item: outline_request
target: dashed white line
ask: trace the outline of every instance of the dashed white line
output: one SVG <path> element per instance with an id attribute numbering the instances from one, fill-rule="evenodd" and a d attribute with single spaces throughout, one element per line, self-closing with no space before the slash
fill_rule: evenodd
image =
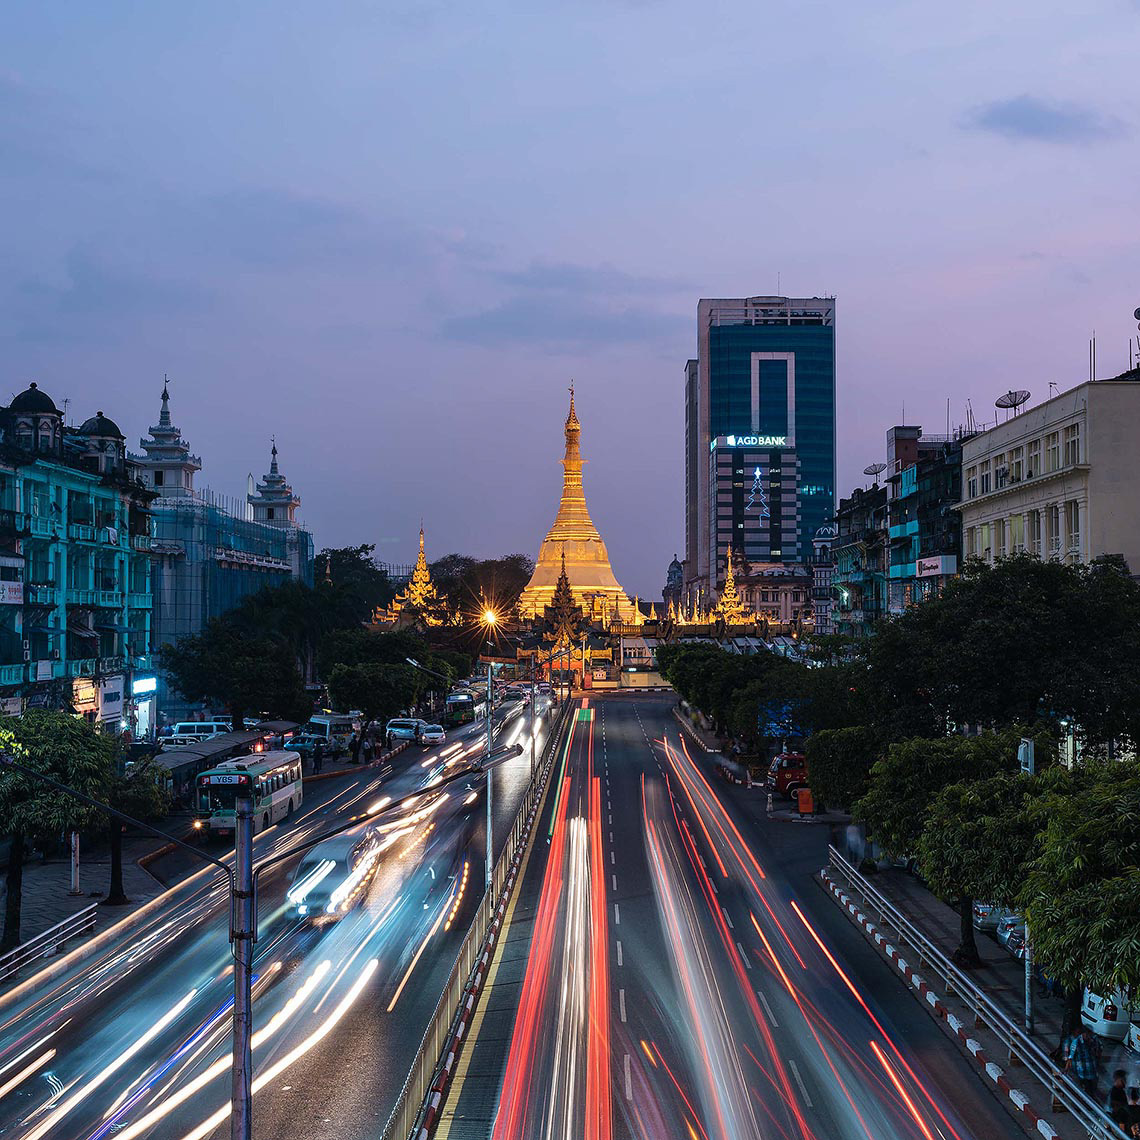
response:
<path id="1" fill-rule="evenodd" d="M 726 909 L 722 905 L 722 912 L 728 925 L 730 929 L 734 929 L 734 925 Z"/>
<path id="2" fill-rule="evenodd" d="M 624 987 L 619 990 L 619 1009 L 620 1019 L 623 1024 L 627 1020 L 626 1016 L 625 999 Z"/>
<path id="3" fill-rule="evenodd" d="M 622 942 L 619 940 L 616 941 L 616 958 L 618 967 L 623 965 Z"/>
<path id="4" fill-rule="evenodd" d="M 752 969 L 748 956 L 740 942 L 737 940 L 736 945 L 747 969 L 750 970 Z"/>
<path id="5" fill-rule="evenodd" d="M 619 904 L 615 902 L 614 906 L 615 918 L 615 925 L 620 925 L 620 915 Z"/>
<path id="6" fill-rule="evenodd" d="M 628 1101 L 632 1099 L 632 1087 L 630 1063 L 630 1059 L 629 1054 L 624 1054 L 624 1061 L 625 1094 Z"/>
<path id="7" fill-rule="evenodd" d="M 612 875 L 612 889 L 616 892 L 617 888 L 617 884 L 616 875 Z"/>
<path id="8" fill-rule="evenodd" d="M 757 995 L 763 1006 L 769 1020 L 774 1028 L 779 1028 L 779 1022 L 775 1017 L 769 1004 L 763 992 L 758 988 Z"/>
<path id="9" fill-rule="evenodd" d="M 610 855 L 611 859 L 611 865 L 615 865 L 615 858 L 614 853 L 611 849 Z"/>
<path id="10" fill-rule="evenodd" d="M 793 1060 L 789 1059 L 788 1064 L 798 1085 L 806 1105 L 809 1108 L 813 1107 L 812 1101 L 807 1091 L 803 1080 L 796 1064 Z"/>

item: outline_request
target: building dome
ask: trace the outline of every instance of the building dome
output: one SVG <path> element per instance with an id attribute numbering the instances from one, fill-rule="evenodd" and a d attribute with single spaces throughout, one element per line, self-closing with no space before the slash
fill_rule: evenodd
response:
<path id="1" fill-rule="evenodd" d="M 827 540 L 834 539 L 838 534 L 838 528 L 833 524 L 825 524 L 816 531 L 814 536 L 816 540 Z"/>
<path id="2" fill-rule="evenodd" d="M 61 414 L 50 397 L 37 387 L 36 383 L 32 382 L 27 389 L 14 397 L 9 407 L 10 412 L 16 414 L 48 414 L 57 416 Z"/>
<path id="3" fill-rule="evenodd" d="M 95 416 L 90 418 L 83 423 L 78 430 L 79 434 L 90 436 L 119 439 L 125 438 L 115 422 L 106 417 L 100 410 Z"/>

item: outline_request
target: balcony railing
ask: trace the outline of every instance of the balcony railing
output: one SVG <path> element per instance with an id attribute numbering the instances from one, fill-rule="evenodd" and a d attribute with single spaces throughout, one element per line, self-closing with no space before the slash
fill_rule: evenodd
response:
<path id="1" fill-rule="evenodd" d="M 18 684 L 24 681 L 26 673 L 26 665 L 22 663 L 0 666 L 0 685 L 9 685 Z"/>
<path id="2" fill-rule="evenodd" d="M 40 516 L 33 516 L 30 521 L 30 533 L 33 537 L 44 538 L 52 538 L 56 537 L 56 526 L 51 519 Z"/>
<path id="3" fill-rule="evenodd" d="M 69 589 L 67 592 L 67 604 L 79 606 L 94 606 L 96 602 L 97 591 L 93 590 Z"/>
<path id="4" fill-rule="evenodd" d="M 133 669 L 141 671 L 149 671 L 153 666 L 152 657 L 149 655 L 132 655 L 130 659 L 130 663 Z"/>
<path id="5" fill-rule="evenodd" d="M 149 535 L 131 535 L 131 545 L 134 550 L 142 552 L 150 552 L 152 544 L 152 537 Z"/>
<path id="6" fill-rule="evenodd" d="M 121 608 L 123 604 L 123 592 L 118 590 L 112 590 L 102 589 L 97 592 L 97 603 L 99 607 L 106 608 Z"/>
<path id="7" fill-rule="evenodd" d="M 22 537 L 28 533 L 28 528 L 24 520 L 24 516 L 12 510 L 2 509 L 0 513 L 0 536 L 10 538 Z"/>
<path id="8" fill-rule="evenodd" d="M 27 604 L 40 605 L 56 605 L 58 600 L 57 588 L 54 584 L 32 583 L 25 583 L 25 599 Z"/>
<path id="9" fill-rule="evenodd" d="M 131 592 L 129 595 L 129 601 L 128 603 L 131 608 L 152 608 L 153 604 L 152 595 L 148 592 Z"/>
<path id="10" fill-rule="evenodd" d="M 95 531 L 92 525 L 81 523 L 73 523 L 68 526 L 68 537 L 73 540 L 90 542 L 94 541 L 95 535 Z"/>
<path id="11" fill-rule="evenodd" d="M 98 671 L 103 674 L 121 671 L 125 668 L 126 664 L 125 658 L 121 656 L 113 656 L 98 659 Z"/>
<path id="12" fill-rule="evenodd" d="M 96 673 L 97 659 L 93 658 L 82 658 L 80 659 L 74 659 L 67 662 L 67 675 L 72 677 L 85 676 L 92 676 Z"/>

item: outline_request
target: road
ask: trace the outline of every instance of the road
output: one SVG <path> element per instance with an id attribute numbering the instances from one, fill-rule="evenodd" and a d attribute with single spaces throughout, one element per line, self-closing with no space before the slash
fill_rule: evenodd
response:
<path id="1" fill-rule="evenodd" d="M 439 1134 L 445 1140 L 668 1138 L 727 1140 L 750 1137 L 886 1140 L 1023 1137 L 1022 1129 L 810 878 L 823 861 L 827 829 L 750 818 L 726 783 L 713 783 L 708 762 L 690 756 L 666 697 L 618 695 L 583 702 L 520 892 L 517 922 L 503 944 L 529 929 L 517 984 L 495 985 L 497 1006 L 513 993 L 511 1016 L 474 1025 L 469 1063 L 460 1073 Z"/>
<path id="2" fill-rule="evenodd" d="M 440 748 L 404 750 L 382 787 L 370 775 L 316 784 L 296 822 L 272 828 L 255 839 L 256 862 L 396 797 L 426 788 L 407 809 L 380 822 L 386 854 L 361 904 L 335 925 L 316 928 L 285 918 L 286 893 L 297 860 L 288 860 L 262 878 L 259 902 L 260 934 L 255 961 L 254 1018 L 255 1138 L 336 1136 L 340 1140 L 375 1140 L 400 1088 L 483 888 L 484 808 L 481 777 L 432 793 L 427 785 L 482 753 L 482 729 L 473 725 Z M 160 913 L 104 953 L 94 956 L 57 984 L 5 1011 L 0 1029 L 0 1135 L 35 1140 L 170 1138 L 174 1140 L 228 1135 L 231 963 L 226 931 L 229 895 L 205 872 L 172 892 Z M 529 777 L 529 752 L 493 770 L 498 849 Z M 529 741 L 529 719 L 517 718 L 503 725 L 497 744 Z"/>

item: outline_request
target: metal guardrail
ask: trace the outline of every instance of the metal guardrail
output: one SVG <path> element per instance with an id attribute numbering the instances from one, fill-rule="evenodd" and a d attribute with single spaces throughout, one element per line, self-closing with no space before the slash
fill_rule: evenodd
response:
<path id="1" fill-rule="evenodd" d="M 1038 1042 L 1029 1036 L 1019 1024 L 966 974 L 833 846 L 829 845 L 828 863 L 836 881 L 860 900 L 868 915 L 878 915 L 878 923 L 884 934 L 894 931 L 895 941 L 917 951 L 916 968 L 920 967 L 940 978 L 945 988 L 969 1008 L 977 1024 L 985 1026 L 998 1036 L 1011 1061 L 1020 1064 L 1041 1085 L 1049 1091 L 1055 1109 L 1066 1109 L 1092 1140 L 1117 1140 L 1121 1133 L 1101 1107 L 1062 1072 Z"/>
<path id="2" fill-rule="evenodd" d="M 91 904 L 0 957 L 0 983 L 14 976 L 26 965 L 63 950 L 67 940 L 93 929 L 96 923 L 98 904 Z"/>
<path id="3" fill-rule="evenodd" d="M 493 869 L 491 888 L 485 894 L 466 934 L 444 988 L 410 1068 L 408 1076 L 381 1135 L 383 1140 L 403 1140 L 411 1135 L 440 1067 L 441 1055 L 462 1012 L 463 998 L 483 951 L 485 941 L 512 861 L 527 831 L 529 815 L 545 791 L 570 710 L 576 704 L 567 698 L 558 714 L 538 765 L 517 812 L 509 839 Z"/>

